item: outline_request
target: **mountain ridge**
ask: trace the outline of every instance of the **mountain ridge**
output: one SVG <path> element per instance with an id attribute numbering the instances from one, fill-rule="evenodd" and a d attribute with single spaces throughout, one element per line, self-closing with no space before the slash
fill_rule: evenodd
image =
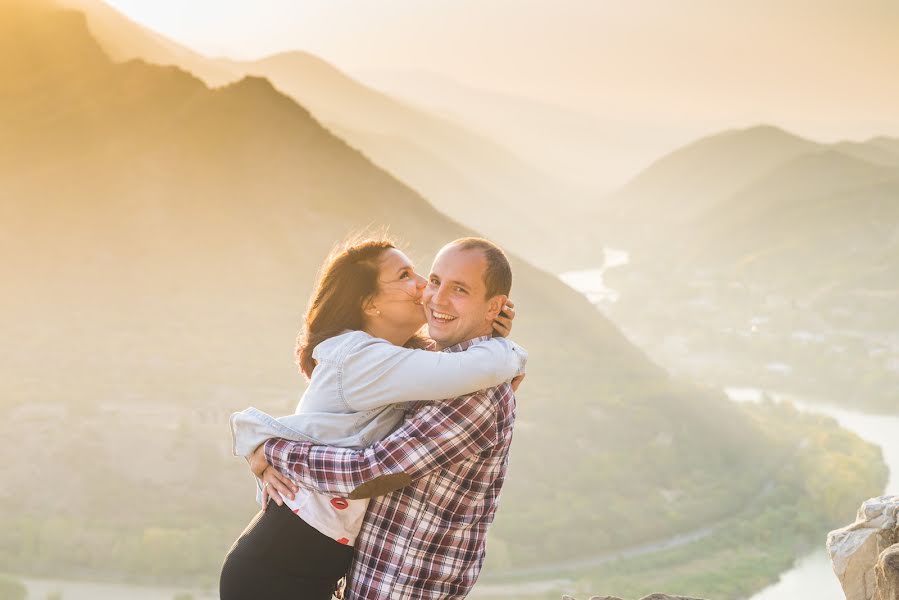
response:
<path id="1" fill-rule="evenodd" d="M 534 252 L 532 237 L 510 224 L 507 215 L 513 211 L 528 220 L 526 225 L 542 237 L 551 237 L 552 230 L 540 216 L 545 206 L 575 198 L 579 193 L 517 156 L 514 151 L 464 126 L 430 114 L 358 82 L 320 58 L 303 51 L 289 51 L 251 61 L 238 61 L 203 57 L 157 34 L 153 37 L 140 33 L 147 28 L 136 28 L 123 16 L 97 0 L 59 0 L 86 11 L 94 34 L 106 45 L 114 49 L 115 59 L 146 57 L 156 64 L 179 64 L 214 87 L 248 74 L 264 76 L 312 112 L 322 123 L 424 196 L 442 212 L 457 221 L 470 223 L 473 215 L 483 231 L 545 268 L 558 263 L 564 254 L 557 245 L 546 245 L 546 252 Z M 122 36 L 117 30 L 130 27 L 131 36 Z M 423 156 L 415 151 L 419 146 L 428 150 Z"/>

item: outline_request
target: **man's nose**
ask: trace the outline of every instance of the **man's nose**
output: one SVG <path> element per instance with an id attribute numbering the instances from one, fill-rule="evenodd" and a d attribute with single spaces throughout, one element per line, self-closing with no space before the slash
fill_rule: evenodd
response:
<path id="1" fill-rule="evenodd" d="M 444 290 L 445 292 L 445 286 L 439 284 L 434 291 L 431 297 L 431 302 L 439 305 L 444 303 L 445 297 Z"/>

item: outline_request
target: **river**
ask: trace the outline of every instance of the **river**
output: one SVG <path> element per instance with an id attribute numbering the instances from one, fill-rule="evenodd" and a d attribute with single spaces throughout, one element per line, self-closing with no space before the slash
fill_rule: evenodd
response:
<path id="1" fill-rule="evenodd" d="M 832 416 L 842 427 L 855 433 L 863 439 L 880 447 L 890 473 L 884 494 L 899 494 L 899 417 L 873 415 L 813 402 L 786 394 L 768 391 L 769 395 L 777 401 L 790 400 L 799 410 Z M 846 600 L 834 573 L 822 539 L 820 548 L 798 559 L 792 569 L 781 574 L 779 581 L 752 596 L 749 600 L 795 600 L 799 598 L 813 598 L 817 600 Z M 628 265 L 629 259 L 626 250 L 606 249 L 602 268 L 563 273 L 559 276 L 562 281 L 582 293 L 597 306 L 617 302 L 620 298 L 620 292 L 606 287 L 602 276 L 609 269 Z M 733 387 L 725 390 L 730 400 L 738 402 L 758 402 L 762 396 L 762 390 L 757 388 Z M 855 515 L 847 515 L 846 524 L 850 523 Z M 859 504 L 866 499 L 860 497 Z"/>
<path id="2" fill-rule="evenodd" d="M 864 440 L 880 446 L 890 473 L 884 494 L 899 494 L 899 417 L 871 415 L 836 407 L 811 403 L 790 395 L 768 392 L 777 401 L 789 400 L 801 411 L 831 416 L 843 427 L 855 433 Z M 754 595 L 750 600 L 794 600 L 798 598 L 814 598 L 818 600 L 846 600 L 832 568 L 822 540 L 821 548 L 799 559 L 793 569 L 782 574 L 779 582 Z M 738 402 L 759 401 L 763 390 L 752 388 L 727 388 L 726 392 L 731 399 Z M 852 515 L 847 515 L 846 525 L 851 522 Z M 861 497 L 859 504 L 866 499 Z"/>
<path id="3" fill-rule="evenodd" d="M 597 306 L 607 303 L 617 302 L 620 296 L 619 292 L 606 286 L 603 277 L 607 270 L 627 265 L 629 261 L 629 255 L 627 251 L 610 248 L 604 248 L 604 254 L 603 265 L 597 269 L 571 271 L 559 274 L 559 278 L 569 286 L 585 295 L 590 302 Z"/>

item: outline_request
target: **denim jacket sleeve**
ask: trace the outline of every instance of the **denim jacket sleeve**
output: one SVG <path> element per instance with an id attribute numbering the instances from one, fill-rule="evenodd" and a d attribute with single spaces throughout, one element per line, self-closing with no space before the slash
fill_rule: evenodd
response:
<path id="1" fill-rule="evenodd" d="M 370 338 L 347 353 L 341 366 L 341 378 L 340 395 L 351 409 L 361 411 L 382 407 L 389 404 L 413 401 L 432 401 L 449 399 L 499 385 L 524 372 L 528 354 L 522 347 L 505 338 L 497 337 L 478 342 L 463 352 L 434 352 L 400 347 L 380 338 Z"/>
<path id="2" fill-rule="evenodd" d="M 326 443 L 303 433 L 290 422 L 301 417 L 294 415 L 276 418 L 252 406 L 240 412 L 233 413 L 230 418 L 230 422 L 232 437 L 232 452 L 234 456 L 248 456 L 260 445 L 270 438 L 281 438 L 296 441 L 307 441 L 318 445 Z"/>

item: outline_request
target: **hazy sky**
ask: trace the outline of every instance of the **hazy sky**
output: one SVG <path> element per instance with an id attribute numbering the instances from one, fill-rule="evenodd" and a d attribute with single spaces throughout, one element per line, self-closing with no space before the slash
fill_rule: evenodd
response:
<path id="1" fill-rule="evenodd" d="M 730 123 L 772 122 L 823 138 L 899 132 L 899 3 L 895 0 L 654 0 L 284 0 L 106 0 L 127 15 L 205 54 L 250 58 L 294 48 L 313 52 L 347 71 L 382 69 L 431 71 L 479 87 L 515 93 L 578 108 L 604 118 L 678 120 Z"/>

